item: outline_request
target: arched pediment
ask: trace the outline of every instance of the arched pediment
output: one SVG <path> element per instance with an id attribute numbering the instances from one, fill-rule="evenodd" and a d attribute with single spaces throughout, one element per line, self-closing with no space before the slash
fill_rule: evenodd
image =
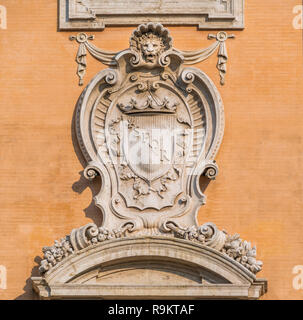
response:
<path id="1" fill-rule="evenodd" d="M 199 184 L 201 176 L 214 180 L 219 172 L 215 159 L 223 138 L 224 128 L 224 111 L 222 99 L 212 80 L 201 70 L 185 65 L 193 65 L 206 59 L 218 49 L 218 69 L 222 86 L 225 78 L 227 57 L 225 41 L 234 36 L 222 31 L 216 35 L 210 34 L 209 39 L 215 38 L 216 42 L 204 49 L 196 51 L 181 51 L 173 47 L 173 40 L 168 29 L 159 23 L 140 24 L 130 36 L 130 47 L 118 53 L 102 51 L 88 42 L 94 38 L 83 33 L 70 37 L 80 44 L 77 56 L 79 84 L 83 84 L 86 64 L 86 51 L 110 68 L 97 73 L 83 92 L 78 102 L 75 119 L 75 127 L 80 148 L 87 163 L 83 176 L 90 180 L 101 176 L 101 189 L 94 197 L 95 205 L 101 209 L 103 218 L 101 227 L 91 223 L 74 230 L 52 246 L 43 248 L 44 255 L 39 269 L 42 277 L 33 279 L 34 287 L 42 298 L 86 298 L 107 299 L 136 298 L 140 299 L 155 298 L 197 299 L 208 298 L 259 298 L 266 290 L 266 280 L 256 280 L 255 274 L 262 270 L 262 262 L 256 259 L 256 248 L 236 234 L 230 235 L 220 230 L 211 222 L 198 226 L 197 215 L 206 198 Z"/>
<path id="2" fill-rule="evenodd" d="M 196 298 L 200 299 L 207 298 L 225 298 L 256 299 L 266 292 L 266 281 L 257 280 L 254 274 L 249 271 L 239 263 L 222 253 L 212 248 L 196 243 L 181 239 L 172 239 L 165 237 L 137 237 L 111 240 L 83 249 L 69 256 L 46 273 L 43 278 L 33 278 L 36 289 L 42 297 L 48 299 L 65 298 L 69 299 L 77 297 L 94 299 L 127 298 L 173 298 L 177 299 Z"/>

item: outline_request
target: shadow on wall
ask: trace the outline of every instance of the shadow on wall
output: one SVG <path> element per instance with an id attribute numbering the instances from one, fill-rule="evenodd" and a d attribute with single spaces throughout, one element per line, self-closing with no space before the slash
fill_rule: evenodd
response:
<path id="1" fill-rule="evenodd" d="M 36 277 L 40 276 L 38 268 L 42 259 L 38 256 L 36 256 L 34 260 L 35 263 L 37 263 L 37 265 L 33 267 L 33 268 L 31 272 L 31 276 L 27 279 L 24 287 L 23 286 L 24 293 L 18 296 L 15 300 L 38 300 L 38 297 L 33 290 L 32 286 L 31 277 Z"/>
<path id="2" fill-rule="evenodd" d="M 99 192 L 101 188 L 101 177 L 98 177 L 92 181 L 90 181 L 85 178 L 82 169 L 79 173 L 80 176 L 78 181 L 74 182 L 72 186 L 72 190 L 80 195 L 86 188 L 90 188 L 92 195 L 92 200 L 88 207 L 82 210 L 85 212 L 85 216 L 90 219 L 98 226 L 102 226 L 102 213 L 100 209 L 96 207 L 93 199 Z M 31 272 L 31 276 L 27 279 L 24 287 L 23 286 L 24 293 L 17 297 L 16 300 L 37 300 L 38 297 L 33 290 L 32 286 L 31 277 L 40 277 L 39 267 L 42 257 L 36 256 L 34 260 L 37 265 L 33 267 Z M 74 110 L 71 125 L 71 133 L 72 141 L 75 153 L 81 165 L 85 168 L 87 164 L 83 156 L 82 152 L 78 143 L 76 132 L 76 116 L 77 108 L 80 97 L 78 101 Z M 207 177 L 201 176 L 199 181 L 200 189 L 204 193 L 208 186 L 210 181 Z M 64 235 L 58 235 L 58 239 L 61 236 L 63 237 Z M 78 226 L 74 226 L 75 228 Z"/>
<path id="3" fill-rule="evenodd" d="M 80 176 L 79 180 L 73 184 L 72 188 L 75 193 L 81 194 L 88 186 L 92 193 L 92 200 L 89 206 L 84 209 L 87 218 L 91 219 L 97 226 L 101 226 L 102 222 L 102 213 L 100 209 L 96 207 L 93 199 L 100 191 L 101 187 L 101 177 L 99 176 L 91 181 L 87 180 L 84 176 L 83 171 L 79 172 Z M 77 156 L 79 161 L 82 165 L 84 169 L 87 164 L 86 160 L 85 160 L 79 145 L 76 132 L 76 118 L 77 106 L 81 96 L 80 96 L 73 114 L 73 118 L 71 126 L 71 133 L 74 150 Z M 208 186 L 211 180 L 205 176 L 201 176 L 199 181 L 200 189 L 204 193 Z"/>
<path id="4" fill-rule="evenodd" d="M 101 177 L 99 176 L 91 181 L 87 180 L 84 176 L 83 171 L 79 172 L 80 177 L 78 181 L 73 184 L 72 188 L 75 193 L 81 194 L 85 189 L 89 187 L 91 191 L 92 195 L 92 200 L 89 206 L 86 208 L 84 210 L 86 217 L 92 220 L 97 226 L 101 226 L 103 221 L 102 214 L 101 210 L 97 207 L 96 207 L 93 199 L 99 192 L 101 188 Z M 76 115 L 79 102 L 81 99 L 81 94 L 74 109 L 71 126 L 71 133 L 72 141 L 75 153 L 77 157 L 83 168 L 87 167 L 87 163 L 83 155 L 80 147 L 78 142 L 76 130 Z M 204 193 L 208 186 L 210 181 L 207 177 L 201 176 L 199 181 L 200 189 Z"/>
<path id="5" fill-rule="evenodd" d="M 211 181 L 210 179 L 202 175 L 201 174 L 199 181 L 199 185 L 202 192 L 203 193 L 205 192 L 208 186 Z"/>
<path id="6" fill-rule="evenodd" d="M 84 209 L 85 214 L 87 218 L 91 219 L 97 226 L 101 226 L 102 222 L 102 213 L 100 209 L 96 207 L 93 199 L 99 192 L 101 188 L 101 177 L 97 177 L 97 178 L 91 181 L 87 180 L 84 176 L 83 171 L 79 172 L 80 177 L 78 181 L 74 182 L 72 186 L 72 190 L 80 195 L 86 188 L 90 188 L 92 194 L 92 198 L 91 202 L 88 207 Z M 76 114 L 79 101 L 82 97 L 80 96 L 75 107 L 73 114 L 71 125 L 71 133 L 72 141 L 75 153 L 77 157 L 83 168 L 86 168 L 87 163 L 83 155 L 78 142 L 76 131 Z"/>
<path id="7" fill-rule="evenodd" d="M 80 195 L 86 188 L 90 188 L 92 195 L 92 200 L 88 207 L 83 210 L 86 217 L 92 220 L 97 226 L 101 226 L 102 222 L 102 213 L 100 209 L 96 207 L 93 199 L 99 192 L 101 187 L 101 177 L 98 177 L 92 181 L 87 180 L 84 176 L 82 170 L 79 173 L 80 176 L 78 181 L 74 182 L 72 186 L 72 190 Z M 42 258 L 36 255 L 34 261 L 37 265 L 32 268 L 31 275 L 26 281 L 24 288 L 23 286 L 24 293 L 14 299 L 19 300 L 34 300 L 38 299 L 38 297 L 33 290 L 32 286 L 31 277 L 40 277 L 39 268 Z M 79 161 L 84 169 L 86 166 L 86 162 L 83 156 L 77 139 L 75 125 L 75 121 L 78 101 L 74 110 L 71 125 L 71 133 L 72 141 L 75 153 Z M 62 237 L 65 235 L 58 235 L 58 238 Z M 74 226 L 75 228 L 78 226 Z"/>

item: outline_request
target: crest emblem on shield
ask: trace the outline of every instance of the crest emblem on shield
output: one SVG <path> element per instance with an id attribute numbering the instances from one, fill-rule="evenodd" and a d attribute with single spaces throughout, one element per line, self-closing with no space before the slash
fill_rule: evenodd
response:
<path id="1" fill-rule="evenodd" d="M 144 85 L 140 84 L 129 89 L 124 95 L 120 96 L 116 104 L 116 108 L 119 113 L 119 119 L 113 122 L 115 126 L 113 142 L 119 140 L 119 145 L 114 144 L 115 154 L 120 156 L 118 162 L 121 183 L 120 190 L 129 206 L 143 208 L 158 205 L 157 209 L 172 205 L 177 195 L 181 193 L 182 184 L 179 180 L 183 171 L 184 145 L 179 144 L 180 134 L 188 125 L 182 123 L 178 117 L 179 110 L 185 107 L 184 102 L 171 90 L 162 85 L 147 81 Z M 128 185 L 123 193 L 124 185 Z"/>
<path id="2" fill-rule="evenodd" d="M 145 228 L 155 233 L 171 219 L 181 220 L 186 224 L 192 223 L 198 208 L 205 199 L 199 187 L 199 178 L 207 166 L 213 165 L 206 173 L 211 177 L 216 174 L 216 166 L 211 162 L 218 149 L 222 134 L 218 128 L 223 126 L 223 112 L 220 106 L 220 101 L 214 97 L 215 89 L 205 75 L 192 68 L 184 68 L 183 63 L 185 57 L 173 48 L 172 39 L 167 29 L 158 24 L 140 25 L 132 34 L 129 48 L 116 55 L 111 63 L 117 63 L 117 68 L 112 68 L 107 71 L 101 71 L 100 76 L 103 80 L 92 86 L 87 103 L 91 106 L 91 112 L 84 115 L 89 118 L 89 126 L 78 127 L 79 131 L 91 130 L 90 137 L 92 144 L 87 147 L 87 158 L 96 160 L 90 165 L 103 168 L 98 171 L 101 177 L 102 188 L 108 197 L 98 199 L 98 206 L 114 214 L 109 218 L 118 222 L 130 220 L 135 229 Z M 186 215 L 189 211 L 193 212 L 188 221 Z"/>

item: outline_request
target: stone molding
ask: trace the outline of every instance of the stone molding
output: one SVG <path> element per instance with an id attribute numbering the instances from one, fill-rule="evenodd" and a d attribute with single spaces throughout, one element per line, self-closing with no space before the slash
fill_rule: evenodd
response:
<path id="1" fill-rule="evenodd" d="M 213 180 L 219 172 L 215 159 L 223 137 L 224 129 L 224 112 L 222 100 L 216 87 L 206 74 L 196 68 L 184 66 L 184 56 L 174 49 L 169 31 L 160 24 L 139 25 L 132 34 L 130 40 L 130 48 L 122 51 L 114 57 L 115 64 L 97 74 L 88 85 L 79 99 L 76 114 L 76 128 L 79 145 L 88 164 L 84 171 L 84 175 L 89 181 L 100 175 L 103 187 L 94 199 L 97 206 L 101 209 L 104 219 L 103 227 L 109 230 L 123 229 L 126 225 L 130 226 L 133 235 L 149 235 L 173 232 L 162 228 L 169 222 L 174 223 L 182 228 L 197 226 L 196 217 L 198 209 L 205 203 L 207 197 L 200 191 L 199 181 L 201 174 Z M 87 46 L 87 38 L 83 34 L 76 36 L 80 46 L 79 51 L 83 53 L 83 46 Z M 224 37 L 216 45 L 220 46 L 228 37 L 224 32 Z M 193 59 L 206 53 L 198 51 Z"/>
<path id="2" fill-rule="evenodd" d="M 182 0 L 165 0 L 161 1 L 161 6 L 159 0 L 149 0 L 144 2 L 137 0 L 132 0 L 133 4 L 130 6 L 128 1 L 115 1 L 107 2 L 96 0 L 60 0 L 59 5 L 59 30 L 63 31 L 70 30 L 102 30 L 108 26 L 126 26 L 152 22 L 159 22 L 166 25 L 192 25 L 196 26 L 200 29 L 244 29 L 244 0 L 189 0 L 185 2 Z"/>
<path id="3" fill-rule="evenodd" d="M 238 234 L 232 235 L 228 235 L 225 231 L 221 231 L 212 223 L 206 223 L 198 228 L 194 226 L 187 228 L 181 228 L 172 223 L 168 223 L 164 228 L 174 232 L 166 234 L 168 239 L 173 238 L 182 239 L 203 245 L 214 249 L 235 260 L 251 272 L 255 274 L 262 270 L 262 262 L 256 259 L 256 246 L 251 247 L 251 243 L 242 240 Z M 115 230 L 110 231 L 102 227 L 97 228 L 97 225 L 91 223 L 78 229 L 72 230 L 71 234 L 61 239 L 60 241 L 56 240 L 53 246 L 43 248 L 44 256 L 39 269 L 40 273 L 44 274 L 49 271 L 62 261 L 66 259 L 70 256 L 86 248 L 95 246 L 101 243 L 115 239 L 132 239 L 131 232 L 132 225 L 125 225 L 123 229 Z M 161 239 L 159 236 L 154 239 Z"/>
<path id="4" fill-rule="evenodd" d="M 91 45 L 92 37 L 83 33 L 71 38 L 79 43 L 77 58 L 80 85 L 85 73 L 86 63 L 86 51 L 109 67 L 96 75 L 83 91 L 78 101 L 75 119 L 76 133 L 80 148 L 87 163 L 83 173 L 84 177 L 90 181 L 101 177 L 101 188 L 94 198 L 95 203 L 102 213 L 103 221 L 101 227 L 92 223 L 74 230 L 52 246 L 42 248 L 44 256 L 40 266 L 41 278 L 32 278 L 35 289 L 42 298 L 122 298 L 128 296 L 135 298 L 229 298 L 256 299 L 266 292 L 266 280 L 257 280 L 255 274 L 262 269 L 262 262 L 256 259 L 256 247 L 241 239 L 238 234 L 230 235 L 220 230 L 211 222 L 198 226 L 197 217 L 198 211 L 207 201 L 200 187 L 200 178 L 214 180 L 218 174 L 218 168 L 215 158 L 223 138 L 224 128 L 224 114 L 223 103 L 217 88 L 205 73 L 198 69 L 186 66 L 206 59 L 218 49 L 218 67 L 222 82 L 226 69 L 227 56 L 225 42 L 230 36 L 222 31 L 208 37 L 217 39 L 210 47 L 193 52 L 180 51 L 173 47 L 173 40 L 168 30 L 159 23 L 140 24 L 131 35 L 129 48 L 117 53 L 105 52 Z"/>
<path id="5" fill-rule="evenodd" d="M 143 299 L 158 298 L 178 298 L 187 299 L 222 298 L 245 299 L 257 299 L 267 291 L 267 280 L 256 279 L 255 275 L 238 262 L 221 252 L 217 250 L 199 243 L 177 238 L 159 237 L 138 237 L 134 238 L 113 239 L 87 247 L 71 255 L 52 268 L 41 277 L 32 278 L 34 288 L 42 299 L 55 299 L 64 298 L 69 299 L 77 297 L 100 299 L 125 298 L 139 298 Z M 150 273 L 154 276 L 151 284 L 147 279 Z M 112 281 L 119 278 L 118 283 Z M 144 277 L 140 277 L 142 271 Z"/>

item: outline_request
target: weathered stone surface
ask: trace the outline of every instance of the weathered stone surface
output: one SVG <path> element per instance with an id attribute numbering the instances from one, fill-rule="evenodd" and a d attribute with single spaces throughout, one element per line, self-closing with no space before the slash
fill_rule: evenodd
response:
<path id="1" fill-rule="evenodd" d="M 52 298 L 61 297 L 123 297 L 126 284 L 136 297 L 160 297 L 197 298 L 220 297 L 257 298 L 264 293 L 265 283 L 255 285 L 255 274 L 262 269 L 262 262 L 256 259 L 256 248 L 246 241 L 242 241 L 238 235 L 229 236 L 210 222 L 198 227 L 197 211 L 205 202 L 205 196 L 201 190 L 199 182 L 201 175 L 213 180 L 217 176 L 218 170 L 215 159 L 223 137 L 224 125 L 223 103 L 218 91 L 206 74 L 196 68 L 184 66 L 185 57 L 195 60 L 207 55 L 204 50 L 194 53 L 182 52 L 174 49 L 170 32 L 159 23 L 142 24 L 132 33 L 129 48 L 113 56 L 88 45 L 88 36 L 82 33 L 75 37 L 79 44 L 78 59 L 80 79 L 85 63 L 85 47 L 94 56 L 106 61 L 110 67 L 96 75 L 80 96 L 76 114 L 76 128 L 79 145 L 88 164 L 83 174 L 89 181 L 101 176 L 101 190 L 94 198 L 97 207 L 101 209 L 103 216 L 102 226 L 91 224 L 73 230 L 70 235 L 43 249 L 44 255 L 40 268 L 43 278 L 33 279 L 40 296 Z M 215 47 L 221 46 L 228 37 L 226 33 L 218 32 Z M 112 285 L 118 281 L 111 278 L 114 273 L 122 273 L 118 284 Z M 162 272 L 168 273 L 170 281 L 161 286 L 161 279 L 167 279 Z M 116 271 L 102 273 L 101 266 Z M 91 275 L 92 270 L 98 270 L 98 276 Z M 183 267 L 189 266 L 190 271 L 184 273 Z M 158 288 L 150 285 L 160 281 Z M 132 270 L 138 271 L 138 277 L 134 276 Z M 178 294 L 172 293 L 180 287 Z M 104 283 L 99 279 L 107 279 Z"/>
<path id="2" fill-rule="evenodd" d="M 237 232 L 245 239 L 257 244 L 258 256 L 265 264 L 258 277 L 268 277 L 269 289 L 264 299 L 302 299 L 302 290 L 294 290 L 292 269 L 295 265 L 302 264 L 303 249 L 302 242 L 303 172 L 302 167 L 302 136 L 303 118 L 300 114 L 303 100 L 303 87 L 302 30 L 295 30 L 292 25 L 293 9 L 300 1 L 247 0 L 245 4 L 245 30 L 234 32 L 238 40 L 228 42 L 228 74 L 226 86 L 218 89 L 223 99 L 226 116 L 226 128 L 222 145 L 216 159 L 221 168 L 216 182 L 211 182 L 206 191 L 208 197 L 207 206 L 202 207 L 198 214 L 199 225 L 209 220 L 232 234 Z M 81 90 L 76 84 L 74 56 L 76 52 L 76 44 L 68 41 L 69 32 L 57 32 L 57 1 L 35 0 L 18 1 L 1 0 L 0 4 L 8 9 L 8 28 L 0 31 L 1 48 L 0 53 L 2 63 L 0 80 L 1 130 L 1 202 L 0 265 L 5 265 L 8 272 L 8 285 L 6 290 L 0 290 L 0 299 L 34 299 L 27 278 L 36 271 L 34 257 L 42 255 L 41 248 L 46 245 L 51 245 L 73 229 L 93 221 L 100 225 L 99 211 L 91 205 L 91 190 L 98 182 L 87 182 L 78 174 L 83 170 L 72 142 L 71 122 L 74 107 Z M 207 45 L 207 31 L 197 31 L 195 27 L 170 27 L 176 47 L 186 50 L 194 50 Z M 131 31 L 129 27 L 110 27 L 96 34 L 94 44 L 106 50 L 117 51 L 125 48 Z M 214 56 L 211 60 L 197 65 L 220 87 L 215 68 L 216 60 Z M 87 82 L 103 67 L 88 57 Z M 288 248 L 280 249 L 287 235 Z"/>
<path id="3" fill-rule="evenodd" d="M 82 250 L 68 257 L 64 262 L 60 262 L 43 277 L 32 278 L 35 289 L 43 299 L 83 297 L 97 299 L 126 298 L 180 298 L 187 299 L 220 298 L 257 299 L 267 291 L 267 281 L 262 279 L 257 280 L 255 276 L 239 263 L 217 250 L 195 242 L 175 238 L 159 237 L 132 238 L 114 239 L 100 243 Z"/>
<path id="4" fill-rule="evenodd" d="M 199 177 L 204 174 L 214 180 L 218 171 L 215 158 L 223 137 L 224 125 L 224 113 L 222 100 L 218 91 L 211 80 L 201 70 L 183 65 L 184 58 L 181 52 L 174 50 L 170 32 L 160 24 L 151 24 L 141 25 L 132 33 L 130 40 L 130 48 L 117 53 L 113 59 L 115 63 L 109 68 L 100 72 L 90 83 L 84 91 L 79 101 L 76 119 L 77 135 L 80 147 L 88 164 L 84 172 L 85 178 L 94 179 L 98 174 L 102 180 L 102 188 L 94 198 L 96 204 L 102 211 L 104 218 L 103 227 L 109 230 L 126 230 L 133 235 L 169 234 L 173 232 L 167 225 L 172 224 L 179 228 L 198 227 L 196 219 L 197 210 L 205 201 L 205 196 L 199 188 Z M 80 46 L 87 45 L 86 36 L 80 36 Z"/>
<path id="5" fill-rule="evenodd" d="M 69 30 L 73 29 L 84 30 L 92 29 L 103 30 L 106 26 L 127 25 L 136 25 L 141 23 L 156 22 L 160 22 L 164 24 L 181 25 L 196 25 L 201 29 L 244 29 L 244 0 L 191 0 L 187 1 L 179 0 L 151 0 L 143 1 L 139 0 L 123 1 L 75 0 L 60 0 L 59 13 L 59 26 L 60 30 Z"/>
<path id="6" fill-rule="evenodd" d="M 249 242 L 241 240 L 238 234 L 232 236 L 227 235 L 225 231 L 220 231 L 213 223 L 206 223 L 198 228 L 194 226 L 185 228 L 181 228 L 172 223 L 168 223 L 165 227 L 173 232 L 165 236 L 183 239 L 209 247 L 218 250 L 241 264 L 250 271 L 255 274 L 262 269 L 262 262 L 256 260 L 256 248 L 251 246 Z M 109 230 L 103 227 L 98 227 L 91 223 L 78 229 L 74 229 L 70 235 L 58 241 L 56 240 L 53 247 L 43 247 L 44 258 L 39 269 L 41 274 L 44 274 L 70 255 L 86 248 L 91 247 L 103 242 L 115 239 L 122 239 L 132 236 L 130 235 L 132 225 L 128 225 L 123 229 L 113 230 Z"/>

